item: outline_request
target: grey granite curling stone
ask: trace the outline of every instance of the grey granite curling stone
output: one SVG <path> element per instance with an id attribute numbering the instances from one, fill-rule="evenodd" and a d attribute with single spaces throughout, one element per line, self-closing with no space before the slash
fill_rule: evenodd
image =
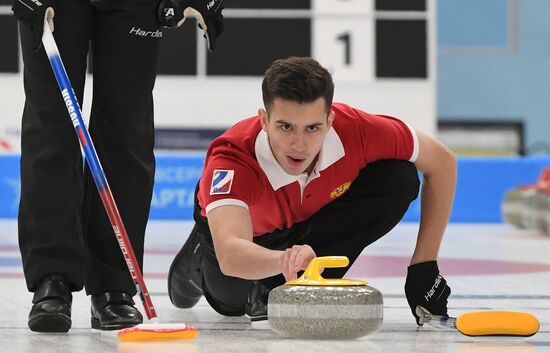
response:
<path id="1" fill-rule="evenodd" d="M 544 215 L 545 199 L 545 195 L 540 189 L 536 188 L 524 198 L 523 218 L 522 221 L 526 228 L 536 230 L 542 232 L 540 233 L 545 233 L 546 224 Z"/>
<path id="2" fill-rule="evenodd" d="M 268 318 L 271 328 L 283 336 L 306 338 L 337 339 L 349 339 L 361 337 L 375 332 L 382 326 L 383 318 L 383 300 L 381 292 L 362 281 L 354 281 L 343 279 L 325 279 L 320 276 L 320 269 L 326 267 L 345 267 L 350 261 L 345 257 L 321 257 L 313 260 L 300 278 L 272 290 L 269 296 L 268 307 Z"/>
<path id="3" fill-rule="evenodd" d="M 544 168 L 543 169 L 536 182 L 537 183 L 531 185 L 523 198 L 523 215 L 522 222 L 525 227 L 529 229 L 535 229 L 542 233 L 550 233 L 550 229 L 548 229 L 546 219 L 547 198 L 550 193 L 550 167 Z"/>
<path id="4" fill-rule="evenodd" d="M 546 225 L 546 235 L 550 235 L 550 189 L 545 200 L 544 213 L 544 217 Z"/>
<path id="5" fill-rule="evenodd" d="M 534 189 L 526 187 L 518 187 L 507 191 L 504 196 L 501 206 L 502 217 L 504 221 L 515 226 L 519 228 L 526 228 L 524 221 L 524 207 L 525 200 L 530 194 L 534 193 Z"/>

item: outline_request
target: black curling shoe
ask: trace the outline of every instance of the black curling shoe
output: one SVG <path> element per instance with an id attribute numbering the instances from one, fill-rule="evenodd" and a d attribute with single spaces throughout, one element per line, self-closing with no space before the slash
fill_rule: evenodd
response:
<path id="1" fill-rule="evenodd" d="M 203 294 L 202 289 L 202 276 L 200 269 L 202 258 L 202 250 L 200 242 L 200 234 L 196 225 L 195 225 L 186 242 L 174 259 L 170 267 L 168 275 L 168 292 L 171 302 L 178 308 L 190 308 L 197 304 Z"/>
<path id="2" fill-rule="evenodd" d="M 141 314 L 135 306 L 133 299 L 129 294 L 118 291 L 111 291 L 96 295 L 92 295 L 91 300 L 91 327 L 95 329 L 106 330 L 117 330 L 138 325 L 143 322 L 143 318 Z"/>
<path id="3" fill-rule="evenodd" d="M 71 327 L 71 311 L 72 295 L 68 284 L 62 276 L 58 275 L 50 275 L 45 277 L 37 286 L 32 301 L 33 305 L 29 314 L 28 325 L 31 331 L 37 332 L 56 333 L 66 333 Z"/>
<path id="4" fill-rule="evenodd" d="M 256 281 L 251 288 L 249 294 L 247 303 L 245 309 L 245 315 L 250 318 L 251 321 L 260 321 L 268 319 L 268 301 L 270 290 L 258 281 Z"/>

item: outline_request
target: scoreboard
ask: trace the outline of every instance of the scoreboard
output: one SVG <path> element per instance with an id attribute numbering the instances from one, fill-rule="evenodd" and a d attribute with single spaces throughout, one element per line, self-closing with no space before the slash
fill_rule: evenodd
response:
<path id="1" fill-rule="evenodd" d="M 157 94 L 156 106 L 160 109 L 184 105 L 185 114 L 170 117 L 168 113 L 157 117 L 157 125 L 177 127 L 186 124 L 195 127 L 226 127 L 241 119 L 254 114 L 261 105 L 260 84 L 262 75 L 273 60 L 290 56 L 312 56 L 331 71 L 335 80 L 335 100 L 350 104 L 370 112 L 397 116 L 427 133 L 435 134 L 436 125 L 435 0 L 226 0 L 224 13 L 226 30 L 220 39 L 218 52 L 207 53 L 204 41 L 194 23 L 186 23 L 181 31 L 165 31 L 159 74 L 180 77 L 178 81 L 160 76 L 157 86 L 157 93 L 164 89 L 182 92 L 178 100 L 171 100 L 169 95 Z M 209 97 L 217 97 L 213 103 L 200 98 L 204 92 L 209 92 Z M 187 120 L 185 115 L 197 118 Z"/>
<path id="2" fill-rule="evenodd" d="M 434 134 L 436 127 L 436 83 L 435 28 L 436 0 L 225 0 L 225 31 L 219 41 L 216 53 L 208 53 L 205 42 L 194 21 L 188 21 L 178 30 L 164 30 L 155 91 L 155 126 L 164 129 L 200 128 L 217 129 L 229 127 L 239 120 L 255 114 L 262 103 L 260 86 L 263 73 L 275 59 L 291 56 L 312 56 L 332 72 L 335 82 L 335 101 L 340 101 L 370 112 L 396 116 L 427 133 Z M 22 94 L 22 89 L 2 89 L 6 81 L 21 83 L 20 79 L 7 81 L 2 73 L 21 74 L 17 24 L 9 10 L 10 0 L 0 0 L 0 30 L 4 36 L 0 44 L 0 92 L 10 95 Z M 11 122 L 0 121 L 0 129 L 7 124 L 19 126 L 22 107 L 8 108 Z M 87 81 L 86 94 L 83 105 L 85 115 L 89 114 L 92 76 Z M 21 102 L 21 97 L 0 97 L 0 102 Z"/>
<path id="3" fill-rule="evenodd" d="M 220 40 L 218 52 L 213 54 L 197 53 L 205 50 L 200 40 L 196 41 L 197 33 L 195 24 L 187 24 L 186 29 L 178 31 L 165 31 L 159 72 L 163 74 L 229 76 L 260 76 L 274 59 L 292 55 L 301 56 L 312 56 L 331 67 L 338 77 L 353 80 L 373 80 L 377 78 L 428 78 L 428 14 L 426 0 L 226 0 L 225 19 L 225 32 Z"/>

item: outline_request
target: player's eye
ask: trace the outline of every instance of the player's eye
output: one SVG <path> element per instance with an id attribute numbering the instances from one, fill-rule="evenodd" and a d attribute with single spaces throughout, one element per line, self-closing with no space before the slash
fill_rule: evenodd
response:
<path id="1" fill-rule="evenodd" d="M 316 132 L 318 130 L 318 126 L 316 125 L 312 125 L 314 126 L 308 126 L 307 129 L 308 132 Z"/>
<path id="2" fill-rule="evenodd" d="M 292 127 L 290 124 L 281 124 L 280 127 L 282 130 L 286 132 L 291 131 Z"/>

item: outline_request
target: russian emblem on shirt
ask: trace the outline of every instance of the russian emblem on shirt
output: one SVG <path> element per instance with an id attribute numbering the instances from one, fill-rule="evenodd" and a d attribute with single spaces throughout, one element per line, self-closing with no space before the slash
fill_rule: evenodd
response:
<path id="1" fill-rule="evenodd" d="M 335 199 L 341 196 L 342 195 L 350 188 L 351 182 L 347 182 L 343 184 L 342 184 L 339 186 L 334 190 L 330 193 L 331 198 Z"/>
<path id="2" fill-rule="evenodd" d="M 210 195 L 222 195 L 230 193 L 233 180 L 234 176 L 234 170 L 227 170 L 215 169 L 213 172 L 212 185 L 211 183 Z"/>

